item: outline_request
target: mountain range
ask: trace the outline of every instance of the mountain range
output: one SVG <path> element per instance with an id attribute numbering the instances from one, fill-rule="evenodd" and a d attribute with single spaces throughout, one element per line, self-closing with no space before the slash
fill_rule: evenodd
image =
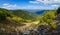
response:
<path id="1" fill-rule="evenodd" d="M 42 10 L 36 9 L 30 10 L 32 9 L 28 10 L 25 10 L 32 13 L 33 13 L 37 15 L 41 15 L 42 14 L 46 11 L 48 10 Z"/>

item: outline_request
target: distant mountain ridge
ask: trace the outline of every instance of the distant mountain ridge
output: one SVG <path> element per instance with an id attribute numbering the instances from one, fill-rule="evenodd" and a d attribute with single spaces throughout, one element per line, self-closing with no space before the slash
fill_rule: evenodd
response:
<path id="1" fill-rule="evenodd" d="M 37 15 L 41 15 L 45 12 L 50 11 L 55 11 L 53 10 L 45 10 L 35 9 L 31 9 L 29 10 L 25 10 L 32 13 L 33 13 Z"/>
<path id="2" fill-rule="evenodd" d="M 42 14 L 46 11 L 48 10 L 39 10 L 35 9 L 37 10 L 27 10 L 27 11 L 38 15 Z"/>

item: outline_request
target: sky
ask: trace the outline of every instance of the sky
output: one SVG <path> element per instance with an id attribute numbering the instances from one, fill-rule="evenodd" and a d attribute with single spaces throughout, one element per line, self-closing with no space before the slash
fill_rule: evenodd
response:
<path id="1" fill-rule="evenodd" d="M 43 10 L 46 9 L 53 10 L 58 8 L 59 6 L 60 8 L 60 0 L 0 0 L 0 8 L 13 9 L 39 9 Z"/>

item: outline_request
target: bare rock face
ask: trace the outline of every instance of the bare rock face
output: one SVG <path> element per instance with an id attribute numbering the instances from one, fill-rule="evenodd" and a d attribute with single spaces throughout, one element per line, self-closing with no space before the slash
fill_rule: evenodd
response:
<path id="1" fill-rule="evenodd" d="M 23 35 L 60 35 L 60 28 L 55 29 L 55 31 L 53 28 L 51 32 L 51 30 L 49 31 L 47 27 L 46 29 L 46 27 L 42 25 L 43 26 L 41 26 L 37 28 L 35 29 L 37 30 L 29 30 L 23 33 Z M 58 26 L 58 25 L 57 24 L 57 26 Z"/>
<path id="2" fill-rule="evenodd" d="M 1 29 L 0 34 L 1 35 L 60 35 L 60 23 L 58 21 L 57 25 L 57 29 L 51 29 L 53 30 L 50 29 L 49 31 L 48 27 L 47 27 L 43 25 L 39 27 L 33 28 L 35 29 L 28 30 L 23 32 L 14 30 L 14 31 L 8 33 L 3 31 L 5 31 L 5 28 L 0 28 Z"/>
<path id="3" fill-rule="evenodd" d="M 51 28 L 49 32 L 49 29 L 47 27 L 43 26 L 43 25 L 32 30 L 28 30 L 23 32 L 17 31 L 16 30 L 8 33 L 6 31 L 5 33 L 5 28 L 0 28 L 0 35 L 60 35 L 60 22 L 58 22 L 57 25 L 57 29 L 54 30 L 53 28 L 51 31 Z"/>

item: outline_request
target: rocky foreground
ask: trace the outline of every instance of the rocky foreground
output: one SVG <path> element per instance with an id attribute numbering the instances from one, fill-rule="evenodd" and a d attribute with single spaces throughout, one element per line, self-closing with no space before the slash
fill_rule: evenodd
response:
<path id="1" fill-rule="evenodd" d="M 33 30 L 28 30 L 24 32 L 16 31 L 15 31 L 8 33 L 1 31 L 0 30 L 0 35 L 60 35 L 60 23 L 58 21 L 57 26 L 58 28 L 57 29 L 53 29 L 51 28 L 50 30 L 46 27 L 42 25 L 43 26 L 38 27 Z"/>

